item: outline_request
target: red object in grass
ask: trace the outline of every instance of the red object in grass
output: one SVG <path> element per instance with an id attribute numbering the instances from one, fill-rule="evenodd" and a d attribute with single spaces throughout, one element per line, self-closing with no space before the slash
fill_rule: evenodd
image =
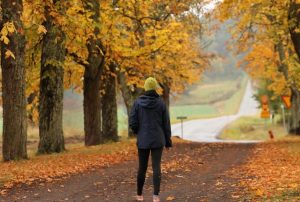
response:
<path id="1" fill-rule="evenodd" d="M 274 135 L 272 131 L 270 130 L 268 131 L 270 139 L 273 140 L 274 139 Z"/>

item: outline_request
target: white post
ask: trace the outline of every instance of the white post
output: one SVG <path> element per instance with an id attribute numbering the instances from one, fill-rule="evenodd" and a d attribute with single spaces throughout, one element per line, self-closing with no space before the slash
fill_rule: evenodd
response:
<path id="1" fill-rule="evenodd" d="M 285 130 L 287 130 L 286 126 L 285 113 L 285 108 L 283 104 L 281 104 L 282 111 L 283 119 L 283 126 Z"/>
<path id="2" fill-rule="evenodd" d="M 180 116 L 176 118 L 179 119 L 181 122 L 181 137 L 183 140 L 183 120 L 188 118 L 184 116 Z"/>
<path id="3" fill-rule="evenodd" d="M 183 119 L 181 119 L 181 134 L 183 140 Z"/>

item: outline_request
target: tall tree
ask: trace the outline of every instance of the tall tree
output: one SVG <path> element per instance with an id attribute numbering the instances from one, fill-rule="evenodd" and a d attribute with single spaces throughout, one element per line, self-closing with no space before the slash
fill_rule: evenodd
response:
<path id="1" fill-rule="evenodd" d="M 105 69 L 102 78 L 102 88 L 101 92 L 102 96 L 101 100 L 102 106 L 102 131 L 104 140 L 118 141 L 118 132 L 117 107 L 116 80 L 116 72 L 115 70 L 116 66 L 114 63 L 110 63 Z"/>
<path id="2" fill-rule="evenodd" d="M 163 97 L 168 104 L 171 89 L 178 92 L 185 88 L 186 85 L 194 81 L 198 81 L 202 71 L 207 64 L 202 63 L 202 68 L 199 62 L 204 60 L 199 51 L 201 46 L 195 38 L 194 30 L 191 30 L 191 23 L 184 23 L 185 20 L 190 18 L 194 19 L 198 19 L 197 26 L 200 24 L 199 18 L 192 12 L 187 12 L 195 5 L 193 1 L 184 1 L 178 2 L 157 0 L 159 1 L 146 1 L 134 0 L 130 1 L 120 0 L 117 4 L 117 8 L 114 16 L 119 16 L 115 27 L 122 31 L 114 31 L 115 36 L 120 36 L 118 42 L 119 48 L 115 48 L 113 44 L 109 46 L 113 48 L 113 56 L 116 55 L 116 60 L 119 65 L 118 80 L 127 111 L 129 113 L 134 101 L 143 91 L 143 82 L 146 76 L 154 76 L 163 85 Z M 179 17 L 184 15 L 189 16 L 184 19 L 184 17 Z M 133 135 L 129 130 L 129 136 Z"/>
<path id="3" fill-rule="evenodd" d="M 299 2 L 294 0 L 278 0 L 274 1 L 260 0 L 256 2 L 246 1 L 225 0 L 220 5 L 220 20 L 237 19 L 232 27 L 234 41 L 238 48 L 238 52 L 246 52 L 249 57 L 251 54 L 252 60 L 259 61 L 266 66 L 270 64 L 269 60 L 261 61 L 262 55 L 266 55 L 266 51 L 269 47 L 273 47 L 273 51 L 277 55 L 273 59 L 275 64 L 272 64 L 267 68 L 262 69 L 265 73 L 269 73 L 266 78 L 273 80 L 269 87 L 274 89 L 278 97 L 287 93 L 285 89 L 289 89 L 289 93 L 291 97 L 292 104 L 290 126 L 290 133 L 296 134 L 300 135 L 300 86 L 299 73 L 300 67 L 299 48 L 300 44 L 299 33 Z M 261 54 L 255 54 L 256 51 L 258 53 L 257 44 L 266 46 L 261 46 L 263 50 Z M 252 72 L 256 70 L 253 66 L 246 61 L 245 65 L 249 67 Z M 274 86 L 280 87 L 276 90 Z"/>
<path id="4" fill-rule="evenodd" d="M 294 47 L 296 53 L 298 57 L 298 63 L 300 60 L 300 35 L 299 31 L 300 25 L 300 5 L 299 1 L 294 0 L 290 0 L 289 19 L 289 28 L 291 37 Z M 290 127 L 290 132 L 296 134 L 300 135 L 300 87 L 298 88 L 293 87 L 291 90 L 292 94 L 291 99 L 292 105 L 291 116 L 292 121 Z"/>
<path id="5" fill-rule="evenodd" d="M 289 13 L 288 17 L 289 23 L 289 29 L 292 41 L 297 55 L 300 61 L 300 34 L 298 28 L 299 30 L 300 24 L 300 12 L 299 14 L 300 9 L 300 5 L 299 1 L 294 0 L 290 0 L 289 9 Z"/>
<path id="6" fill-rule="evenodd" d="M 4 161 L 7 161 L 27 158 L 26 142 L 27 140 L 27 127 L 26 106 L 25 83 L 25 70 L 24 61 L 25 39 L 23 25 L 21 19 L 23 8 L 22 0 L 17 0 L 13 1 L 9 0 L 2 0 L 2 15 L 1 36 L 1 56 L 2 78 L 3 121 L 3 155 Z"/>
<path id="7" fill-rule="evenodd" d="M 65 35 L 61 27 L 57 22 L 54 16 L 54 13 L 63 12 L 62 0 L 55 0 L 53 3 L 47 2 L 45 8 L 45 16 L 46 20 L 43 24 L 47 31 L 43 39 L 42 48 L 40 79 L 39 117 L 39 128 L 40 140 L 38 148 L 38 153 L 47 153 L 60 152 L 65 150 L 63 131 L 63 121 L 62 123 L 63 112 L 64 76 L 64 71 L 63 67 L 66 54 L 66 50 L 64 45 Z"/>
<path id="8" fill-rule="evenodd" d="M 85 145 L 90 146 L 99 144 L 104 142 L 101 131 L 101 97 L 100 93 L 101 85 L 101 76 L 103 72 L 103 68 L 105 63 L 105 51 L 101 41 L 99 38 L 100 30 L 99 26 L 100 24 L 100 0 L 88 0 L 84 3 L 85 9 L 92 13 L 91 18 L 96 26 L 95 26 L 93 35 L 88 39 L 87 44 L 88 53 L 87 62 L 84 66 L 85 69 L 84 74 L 84 83 L 83 87 L 84 95 L 84 119 L 85 141 Z"/>

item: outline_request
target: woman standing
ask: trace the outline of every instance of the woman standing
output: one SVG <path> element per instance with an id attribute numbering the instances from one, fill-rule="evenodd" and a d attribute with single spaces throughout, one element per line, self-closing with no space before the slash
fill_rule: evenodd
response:
<path id="1" fill-rule="evenodd" d="M 149 77 L 144 84 L 145 93 L 136 100 L 133 106 L 129 119 L 129 123 L 130 127 L 135 134 L 137 134 L 137 142 L 139 161 L 139 166 L 137 178 L 137 201 L 143 201 L 143 197 L 142 195 L 150 152 L 152 158 L 153 180 L 154 189 L 153 198 L 153 202 L 161 202 L 159 197 L 161 178 L 161 159 L 164 146 L 168 149 L 168 148 L 172 147 L 170 119 L 168 110 L 165 104 L 156 91 L 158 87 L 158 84 L 155 78 Z"/>

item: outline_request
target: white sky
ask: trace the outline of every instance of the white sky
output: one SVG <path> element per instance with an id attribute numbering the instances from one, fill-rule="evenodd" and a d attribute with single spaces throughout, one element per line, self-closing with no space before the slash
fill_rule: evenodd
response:
<path id="1" fill-rule="evenodd" d="M 205 2 L 209 2 L 207 5 L 203 7 L 204 14 L 205 13 L 206 13 L 214 9 L 216 4 L 223 1 L 224 0 L 208 0 Z"/>
<path id="2" fill-rule="evenodd" d="M 224 0 L 204 0 L 204 5 L 206 6 L 203 6 L 200 10 L 192 9 L 191 11 L 193 12 L 200 17 L 201 17 L 205 14 L 211 11 L 215 8 L 216 4 L 223 1 Z"/>

